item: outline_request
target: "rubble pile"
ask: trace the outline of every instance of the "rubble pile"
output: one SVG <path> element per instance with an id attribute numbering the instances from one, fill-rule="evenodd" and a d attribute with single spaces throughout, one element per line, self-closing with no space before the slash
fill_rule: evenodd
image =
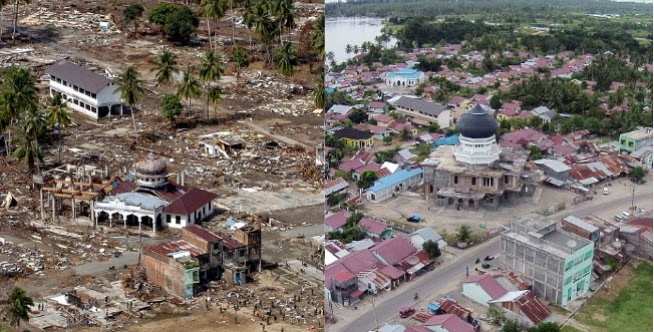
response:
<path id="1" fill-rule="evenodd" d="M 110 34 L 120 33 L 121 31 L 117 29 L 115 25 L 112 21 L 111 15 L 106 15 L 91 13 L 83 13 L 69 7 L 63 7 L 59 10 L 54 10 L 42 7 L 32 8 L 27 12 L 28 16 L 20 20 L 20 25 L 39 26 L 45 26 L 59 28 L 64 28 L 76 30 L 101 31 Z"/>

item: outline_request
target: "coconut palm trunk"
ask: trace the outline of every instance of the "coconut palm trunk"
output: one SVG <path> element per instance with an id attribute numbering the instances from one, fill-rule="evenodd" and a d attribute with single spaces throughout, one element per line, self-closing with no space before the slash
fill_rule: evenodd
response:
<path id="1" fill-rule="evenodd" d="M 235 44 L 235 31 L 234 14 L 233 5 L 233 1 L 231 1 L 230 4 L 230 10 L 231 18 L 230 16 L 232 28 L 232 51 L 233 51 Z"/>
<path id="2" fill-rule="evenodd" d="M 12 40 L 16 39 L 15 38 L 16 31 L 17 27 L 18 11 L 19 0 L 16 0 L 14 6 L 14 20 L 12 36 Z"/>
<path id="3" fill-rule="evenodd" d="M 210 49 L 212 49 L 213 42 L 212 44 L 211 26 L 209 16 L 206 17 L 207 21 L 207 25 L 209 41 L 210 45 Z"/>

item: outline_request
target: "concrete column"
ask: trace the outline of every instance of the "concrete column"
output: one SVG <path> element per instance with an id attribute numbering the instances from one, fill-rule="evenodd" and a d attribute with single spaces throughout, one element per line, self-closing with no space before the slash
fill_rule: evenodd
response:
<path id="1" fill-rule="evenodd" d="M 141 233 L 142 229 L 142 221 L 140 217 L 138 220 L 139 229 L 139 233 Z"/>
<path id="2" fill-rule="evenodd" d="M 72 199 L 71 197 L 72 207 L 72 217 L 73 221 L 76 221 L 76 214 L 75 201 L 74 196 Z"/>
<path id="3" fill-rule="evenodd" d="M 124 222 L 124 228 L 126 228 L 126 216 L 125 216 L 121 214 L 122 217 Z"/>
<path id="4" fill-rule="evenodd" d="M 156 222 L 157 224 L 156 212 L 154 215 L 155 218 L 153 218 L 153 235 L 156 235 Z"/>
<path id="5" fill-rule="evenodd" d="M 92 199 L 89 203 L 91 220 L 95 229 L 96 225 L 97 227 L 97 216 L 95 215 L 94 202 Z"/>
<path id="6" fill-rule="evenodd" d="M 52 221 L 54 222 L 56 218 L 55 209 L 56 211 L 56 201 L 55 194 L 53 193 L 51 193 L 52 197 Z"/>
<path id="7" fill-rule="evenodd" d="M 112 214 L 109 214 L 109 219 L 110 229 L 112 226 L 113 217 Z"/>
<path id="8" fill-rule="evenodd" d="M 42 188 L 40 191 L 40 205 L 41 221 L 44 222 L 44 196 Z"/>

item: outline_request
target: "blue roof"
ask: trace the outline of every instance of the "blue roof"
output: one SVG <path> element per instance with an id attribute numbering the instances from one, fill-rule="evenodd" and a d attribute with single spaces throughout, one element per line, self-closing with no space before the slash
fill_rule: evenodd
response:
<path id="1" fill-rule="evenodd" d="M 325 91 L 327 94 L 331 94 L 335 92 L 335 89 L 330 87 L 326 87 L 325 90 Z"/>
<path id="2" fill-rule="evenodd" d="M 387 188 L 391 187 L 404 181 L 412 177 L 423 173 L 423 170 L 419 168 L 415 169 L 409 170 L 402 170 L 395 173 L 389 176 L 380 179 L 376 181 L 374 186 L 368 189 L 373 192 L 378 192 Z"/>
<path id="3" fill-rule="evenodd" d="M 428 305 L 427 309 L 433 311 L 438 311 L 440 307 L 436 305 L 432 304 Z"/>
<path id="4" fill-rule="evenodd" d="M 458 134 L 454 135 L 452 135 L 448 137 L 441 138 L 434 143 L 434 147 L 437 147 L 443 145 L 457 145 L 460 143 Z"/>
<path id="5" fill-rule="evenodd" d="M 387 76 L 387 78 L 401 77 L 408 78 L 419 78 L 422 74 L 423 73 L 414 69 L 404 68 L 396 72 L 390 73 Z"/>

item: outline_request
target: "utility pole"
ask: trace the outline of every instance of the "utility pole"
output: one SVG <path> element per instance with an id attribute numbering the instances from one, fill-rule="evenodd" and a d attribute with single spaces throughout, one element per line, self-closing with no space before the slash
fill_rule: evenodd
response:
<path id="1" fill-rule="evenodd" d="M 635 195 L 635 191 L 636 187 L 635 184 L 632 184 L 632 197 L 631 204 L 631 208 L 635 213 L 634 199 Z"/>

